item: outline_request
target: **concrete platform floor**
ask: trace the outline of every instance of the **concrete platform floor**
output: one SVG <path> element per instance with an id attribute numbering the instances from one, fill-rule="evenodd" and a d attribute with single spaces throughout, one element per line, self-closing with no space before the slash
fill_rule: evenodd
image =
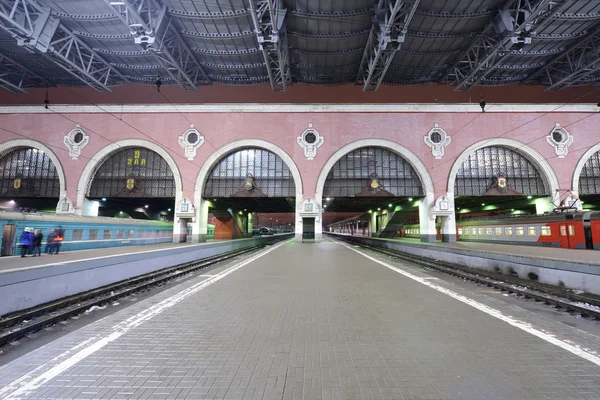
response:
<path id="1" fill-rule="evenodd" d="M 307 244 L 288 241 L 263 251 L 242 262 L 214 270 L 104 318 L 13 361 L 0 368 L 0 399 L 414 399 L 600 399 L 600 322 L 596 333 L 586 332 L 478 291 L 475 285 L 472 290 L 417 267 L 331 241 Z"/>

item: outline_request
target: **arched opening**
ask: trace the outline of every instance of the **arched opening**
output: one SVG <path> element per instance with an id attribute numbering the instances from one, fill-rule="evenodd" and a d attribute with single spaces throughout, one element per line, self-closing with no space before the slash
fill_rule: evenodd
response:
<path id="1" fill-rule="evenodd" d="M 168 162 L 157 152 L 142 146 L 126 146 L 109 153 L 93 170 L 90 176 L 83 213 L 89 215 L 146 220 L 153 220 L 172 221 L 176 192 L 176 183 L 173 172 Z"/>
<path id="2" fill-rule="evenodd" d="M 295 215 L 297 191 L 295 175 L 288 165 L 278 154 L 265 148 L 253 146 L 245 146 L 230 150 L 214 163 L 206 175 L 201 194 L 207 208 L 207 238 L 225 239 L 292 232 L 295 230 Z"/>
<path id="3" fill-rule="evenodd" d="M 574 185 L 574 190 L 578 193 L 582 208 L 585 210 L 594 211 L 600 209 L 600 149 L 597 150 L 593 148 L 590 154 L 585 154 L 580 163 L 585 160 L 584 165 L 579 165 L 575 172 L 580 172 L 576 179 L 577 185 Z M 599 148 L 600 146 L 595 146 Z"/>
<path id="4" fill-rule="evenodd" d="M 51 157 L 44 151 L 37 148 L 26 146 L 16 146 L 0 152 L 0 208 L 7 210 L 12 210 L 24 212 L 35 211 L 55 212 L 61 193 L 61 177 Z"/>
<path id="5" fill-rule="evenodd" d="M 338 157 L 328 171 L 322 187 L 324 231 L 389 238 L 403 235 L 404 226 L 408 224 L 420 224 L 419 207 L 426 192 L 421 176 L 411 162 L 398 151 L 393 151 L 387 146 L 370 145 L 353 148 Z M 408 152 L 397 145 L 401 151 Z"/>
<path id="6" fill-rule="evenodd" d="M 455 198 L 455 208 L 460 219 L 474 217 L 542 213 L 549 210 L 548 198 L 553 194 L 549 183 L 537 164 L 531 157 L 515 149 L 503 146 L 485 146 L 468 153 L 455 175 L 453 190 Z"/>

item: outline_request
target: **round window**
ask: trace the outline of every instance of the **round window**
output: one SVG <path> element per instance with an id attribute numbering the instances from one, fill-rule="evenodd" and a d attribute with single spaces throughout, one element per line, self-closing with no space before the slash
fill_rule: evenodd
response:
<path id="1" fill-rule="evenodd" d="M 434 143 L 439 143 L 442 141 L 442 137 L 440 133 L 436 131 L 433 131 L 430 136 L 430 140 Z"/>
<path id="2" fill-rule="evenodd" d="M 553 140 L 557 143 L 562 143 L 563 141 L 563 136 L 560 131 L 554 131 L 552 134 L 552 136 Z"/>
<path id="3" fill-rule="evenodd" d="M 305 135 L 304 139 L 306 143 L 311 144 L 315 143 L 317 139 L 315 134 L 311 132 L 310 132 Z"/>
<path id="4" fill-rule="evenodd" d="M 82 142 L 84 138 L 84 136 L 82 132 L 78 132 L 74 135 L 73 140 L 74 142 L 78 144 Z"/>
<path id="5" fill-rule="evenodd" d="M 199 139 L 198 134 L 194 132 L 190 132 L 187 137 L 187 142 L 190 144 L 195 144 L 197 143 Z"/>

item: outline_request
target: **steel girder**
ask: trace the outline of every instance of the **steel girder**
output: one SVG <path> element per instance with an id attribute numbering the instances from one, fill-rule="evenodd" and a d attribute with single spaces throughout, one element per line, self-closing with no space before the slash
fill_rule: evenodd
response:
<path id="1" fill-rule="evenodd" d="M 520 50 L 526 44 L 531 43 L 532 36 L 549 24 L 555 16 L 573 4 L 568 0 L 508 0 L 505 6 L 499 10 L 498 16 L 492 20 L 460 56 L 454 64 L 443 75 L 447 83 L 455 86 L 455 91 L 468 90 L 483 81 L 500 65 L 510 56 L 513 46 Z"/>
<path id="2" fill-rule="evenodd" d="M 410 23 L 417 9 L 420 0 L 405 1 L 401 0 L 379 0 L 375 13 L 374 20 L 364 52 L 356 79 L 356 84 L 363 85 L 363 91 L 375 91 L 379 88 L 393 59 L 396 52 L 404 41 Z"/>
<path id="3" fill-rule="evenodd" d="M 28 82 L 35 83 L 39 86 L 44 82 L 44 78 L 37 75 L 25 67 L 6 56 L 0 53 L 0 87 L 13 93 L 27 93 L 23 86 Z"/>
<path id="4" fill-rule="evenodd" d="M 600 72 L 600 28 L 590 36 L 576 43 L 544 66 L 529 76 L 526 80 L 528 82 L 538 82 L 543 81 L 542 75 L 548 79 L 545 83 L 550 84 L 546 91 L 555 90 L 560 90 L 570 85 L 576 84 L 594 74 Z"/>
<path id="5" fill-rule="evenodd" d="M 47 59 L 72 75 L 87 85 L 99 91 L 111 91 L 109 86 L 115 86 L 130 82 L 125 77 L 76 36 L 55 17 L 51 15 L 51 9 L 41 6 L 34 0 L 0 0 L 0 27 L 6 31 L 17 40 L 17 44 L 32 52 L 39 52 Z"/>
<path id="6" fill-rule="evenodd" d="M 274 92 L 287 91 L 287 86 L 291 84 L 291 72 L 289 58 L 289 53 L 287 35 L 286 31 L 285 18 L 287 10 L 283 8 L 283 4 L 282 0 L 250 0 L 251 13 L 259 48 L 262 52 L 264 59 L 271 86 Z"/>
<path id="7" fill-rule="evenodd" d="M 105 0 L 105 2 L 129 29 L 135 43 L 141 45 L 143 49 L 148 51 L 159 62 L 170 77 L 180 86 L 188 91 L 197 91 L 197 86 L 210 84 L 210 79 L 181 36 L 169 17 L 166 17 L 166 8 L 154 0 Z"/>

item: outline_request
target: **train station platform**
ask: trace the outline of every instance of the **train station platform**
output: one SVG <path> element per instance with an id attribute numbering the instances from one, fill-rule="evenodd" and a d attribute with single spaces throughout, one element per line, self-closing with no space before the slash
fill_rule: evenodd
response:
<path id="1" fill-rule="evenodd" d="M 453 249 L 465 251 L 474 251 L 495 254 L 507 254 L 519 256 L 576 263 L 582 263 L 590 265 L 600 266 L 600 251 L 581 249 L 569 249 L 553 247 L 518 245 L 511 245 L 462 241 L 451 243 L 444 242 L 428 243 L 422 242 L 418 239 L 404 238 L 396 238 L 390 240 L 395 240 L 400 242 L 418 246 L 437 246 L 443 248 Z"/>
<path id="2" fill-rule="evenodd" d="M 44 254 L 40 257 L 3 257 L 0 262 L 0 315 L 28 308 L 127 279 L 166 268 L 225 253 L 262 245 L 267 241 L 275 240 L 294 234 L 269 236 L 230 240 L 218 240 L 197 244 L 186 243 L 120 247 L 66 252 L 55 255 Z"/>
<path id="3" fill-rule="evenodd" d="M 454 264 L 506 274 L 515 274 L 522 278 L 527 279 L 530 273 L 534 273 L 541 282 L 551 284 L 563 286 L 576 290 L 581 290 L 600 295 L 600 252 L 596 250 L 568 249 L 550 247 L 509 245 L 471 242 L 461 242 L 449 243 L 443 242 L 429 243 L 409 238 L 379 238 L 332 233 L 328 233 L 324 236 L 336 237 L 359 244 L 390 249 Z"/>
<path id="4" fill-rule="evenodd" d="M 600 399 L 600 327 L 595 333 L 579 329 L 573 316 L 574 327 L 492 296 L 472 286 L 466 286 L 419 268 L 327 239 L 318 243 L 283 242 L 242 260 L 238 260 L 137 303 L 52 342 L 0 367 L 0 398 L 5 399 L 284 399 L 461 399 Z"/>

